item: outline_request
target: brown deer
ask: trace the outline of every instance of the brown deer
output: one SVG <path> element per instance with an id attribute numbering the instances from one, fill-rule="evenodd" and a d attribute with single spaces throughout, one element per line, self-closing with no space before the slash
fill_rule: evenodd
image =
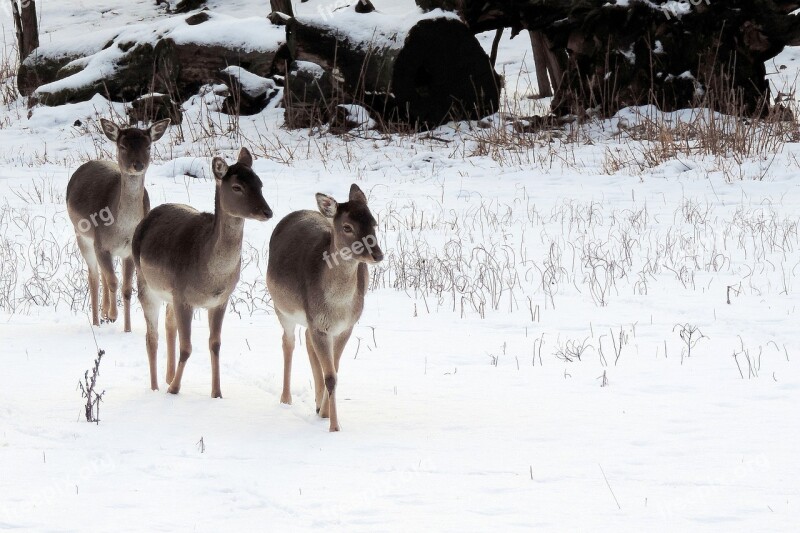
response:
<path id="1" fill-rule="evenodd" d="M 347 202 L 339 204 L 332 197 L 319 193 L 315 196 L 321 213 L 307 210 L 293 212 L 281 220 L 275 228 L 270 240 L 267 283 L 276 314 L 284 330 L 282 340 L 284 364 L 282 403 L 291 404 L 290 380 L 292 356 L 295 345 L 294 330 L 297 325 L 306 327 L 306 345 L 314 378 L 316 411 L 324 418 L 330 417 L 329 431 L 339 431 L 335 394 L 340 358 L 354 326 L 361 315 L 368 283 L 368 265 L 382 261 L 383 255 L 376 238 L 376 222 L 367 205 L 367 199 L 359 187 L 353 183 Z"/>
<path id="2" fill-rule="evenodd" d="M 102 319 L 115 322 L 118 315 L 116 298 L 118 282 L 114 269 L 113 258 L 118 256 L 122 261 L 124 320 L 124 332 L 130 332 L 130 304 L 134 266 L 131 254 L 131 243 L 136 226 L 149 211 L 150 203 L 144 184 L 144 177 L 149 165 L 151 144 L 162 137 L 170 123 L 169 119 L 156 122 L 146 130 L 135 128 L 124 129 L 105 119 L 100 119 L 102 131 L 117 146 L 117 162 L 94 160 L 83 164 L 73 173 L 67 187 L 66 198 L 68 215 L 74 226 L 78 246 L 88 268 L 88 279 L 93 325 L 99 325 L 98 308 L 98 278 L 102 279 Z"/>
<path id="3" fill-rule="evenodd" d="M 210 332 L 209 343 L 212 367 L 212 398 L 221 397 L 219 370 L 219 355 L 221 343 L 221 327 L 230 296 L 239 280 L 244 223 L 246 218 L 265 221 L 272 217 L 272 212 L 262 194 L 262 182 L 252 169 L 252 156 L 246 148 L 241 148 L 237 163 L 230 166 L 221 158 L 215 157 L 211 164 L 216 183 L 215 213 L 202 213 L 189 206 L 180 204 L 164 204 L 153 209 L 137 228 L 133 238 L 133 255 L 137 270 L 138 294 L 144 312 L 146 324 L 146 342 L 152 391 L 158 389 L 156 356 L 158 347 L 158 320 L 161 303 L 166 302 L 167 363 L 166 380 L 169 385 L 168 392 L 175 394 L 179 392 L 185 365 L 192 351 L 191 338 L 191 323 L 194 308 L 207 308 Z M 176 371 L 175 350 L 176 333 L 180 344 L 180 359 Z"/>

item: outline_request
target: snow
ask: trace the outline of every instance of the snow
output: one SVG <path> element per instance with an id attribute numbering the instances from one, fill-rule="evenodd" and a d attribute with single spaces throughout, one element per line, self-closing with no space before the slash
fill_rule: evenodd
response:
<path id="1" fill-rule="evenodd" d="M 419 135 L 397 135 L 362 129 L 337 137 L 318 130 L 284 130 L 281 108 L 236 120 L 216 112 L 220 97 L 210 90 L 183 101 L 184 123 L 155 144 L 146 183 L 153 206 L 172 201 L 212 211 L 215 187 L 208 168 L 215 154 L 232 162 L 241 145 L 250 147 L 274 220 L 245 223 L 244 270 L 224 323 L 221 360 L 222 400 L 211 400 L 206 311 L 194 315 L 192 355 L 178 396 L 165 393 L 163 328 L 159 367 L 160 391 L 150 391 L 142 312 L 134 296 L 131 334 L 119 323 L 90 327 L 83 266 L 65 208 L 64 191 L 71 172 L 87 159 L 113 157 L 113 147 L 95 125 L 99 116 L 121 121 L 125 107 L 98 96 L 82 104 L 28 110 L 22 98 L 0 106 L 0 331 L 3 386 L 0 390 L 0 530 L 40 531 L 392 530 L 793 531 L 800 518 L 800 463 L 797 458 L 800 381 L 797 307 L 800 284 L 800 144 L 795 136 L 750 155 L 678 151 L 653 161 L 661 142 L 643 134 L 656 123 L 676 128 L 726 120 L 721 114 L 695 110 L 662 113 L 650 106 L 624 109 L 611 119 L 534 133 L 502 148 L 513 115 L 528 116 L 548 102 L 529 98 L 535 86 L 528 39 L 502 39 L 497 68 L 506 75 L 508 108 L 482 123 L 452 123 Z M 316 415 L 305 348 L 298 343 L 294 358 L 291 407 L 279 404 L 282 378 L 281 329 L 273 313 L 264 280 L 269 236 L 278 220 L 295 209 L 314 209 L 316 191 L 344 200 L 354 181 L 365 191 L 377 220 L 385 261 L 374 267 L 364 313 L 341 360 L 339 414 L 342 431 L 333 435 Z M 52 44 L 64 36 L 92 35 L 105 25 L 162 24 L 152 1 L 70 0 L 41 6 Z M 105 351 L 97 384 L 105 392 L 98 425 L 84 422 L 78 385 L 100 347 Z M 790 47 L 767 66 L 774 92 L 795 93 L 799 49 Z M 242 18 L 264 10 L 255 0 L 209 1 L 211 9 Z M 384 15 L 415 11 L 411 0 L 374 0 Z M 312 1 L 295 5 L 306 14 L 330 3 Z M 478 36 L 487 49 L 494 35 Z"/>
<path id="2" fill-rule="evenodd" d="M 370 117 L 368 110 L 362 106 L 351 104 L 340 104 L 340 107 L 344 109 L 346 113 L 346 118 L 347 122 L 357 125 L 360 128 L 365 130 L 370 130 L 374 128 L 376 124 L 376 121 Z"/>
<path id="3" fill-rule="evenodd" d="M 307 74 L 315 79 L 320 79 L 324 74 L 324 69 L 319 65 L 315 63 L 307 61 L 299 60 L 294 62 L 294 68 L 296 68 L 298 72 L 302 72 Z"/>
<path id="4" fill-rule="evenodd" d="M 261 51 L 274 51 L 285 39 L 286 35 L 283 27 L 273 25 L 264 16 L 258 16 L 242 18 L 214 14 L 210 20 L 201 24 L 179 26 L 167 35 L 178 44 L 188 44 L 217 45 L 242 50 L 246 52 Z"/>
<path id="5" fill-rule="evenodd" d="M 701 0 L 695 0 L 691 3 L 688 1 L 671 0 L 663 3 L 659 6 L 662 11 L 664 11 L 666 17 L 669 18 L 675 17 L 680 18 L 691 11 L 693 5 L 697 5 Z"/>
<path id="6" fill-rule="evenodd" d="M 264 94 L 270 90 L 276 89 L 276 85 L 274 81 L 257 75 L 237 66 L 229 66 L 221 71 L 236 78 L 239 82 L 243 91 L 251 96 L 256 96 Z"/>
<path id="7" fill-rule="evenodd" d="M 297 19 L 321 28 L 328 28 L 338 39 L 352 42 L 372 45 L 377 48 L 400 49 L 404 42 L 403 38 L 414 25 L 423 20 L 442 19 L 460 20 L 456 14 L 438 9 L 423 13 L 418 9 L 412 9 L 407 14 L 400 16 L 386 14 L 381 9 L 368 13 L 356 13 L 352 6 L 348 5 L 344 7 L 334 4 L 326 8 L 319 6 L 317 14 L 309 15 L 298 13 Z"/>

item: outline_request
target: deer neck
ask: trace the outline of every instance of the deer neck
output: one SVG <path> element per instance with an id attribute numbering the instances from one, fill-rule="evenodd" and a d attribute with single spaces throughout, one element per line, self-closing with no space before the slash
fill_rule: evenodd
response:
<path id="1" fill-rule="evenodd" d="M 341 248 L 337 246 L 334 238 L 332 236 L 331 243 L 327 249 L 328 257 L 323 276 L 327 284 L 333 283 L 352 284 L 357 277 L 359 262 L 351 257 L 350 259 L 344 259 L 341 255 Z"/>
<path id="2" fill-rule="evenodd" d="M 209 266 L 217 271 L 227 271 L 235 269 L 240 265 L 244 223 L 244 219 L 230 215 L 222 210 L 220 199 L 219 188 L 215 195 L 215 203 L 214 222 L 212 234 Z"/>
<path id="3" fill-rule="evenodd" d="M 143 205 L 144 189 L 144 172 L 139 176 L 132 177 L 120 171 L 120 185 L 118 202 L 116 206 L 117 218 L 125 219 L 128 215 L 138 221 L 142 216 L 141 210 Z"/>

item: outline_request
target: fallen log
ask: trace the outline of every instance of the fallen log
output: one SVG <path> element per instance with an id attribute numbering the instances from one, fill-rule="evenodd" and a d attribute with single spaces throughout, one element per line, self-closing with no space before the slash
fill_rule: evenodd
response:
<path id="1" fill-rule="evenodd" d="M 514 35 L 524 30 L 542 33 L 551 44 L 550 50 L 561 63 L 560 54 L 569 53 L 562 84 L 557 85 L 552 105 L 555 113 L 566 114 L 592 109 L 607 115 L 626 105 L 655 104 L 666 110 L 695 105 L 707 105 L 732 113 L 731 104 L 748 113 L 761 113 L 769 97 L 764 63 L 779 53 L 787 44 L 800 43 L 800 17 L 791 14 L 800 4 L 797 0 L 732 0 L 724 2 L 705 0 L 686 2 L 657 0 L 415 0 L 422 9 L 444 8 L 455 10 L 474 33 L 510 27 Z"/>
<path id="2" fill-rule="evenodd" d="M 349 10 L 337 12 L 336 17 L 300 16 L 291 19 L 287 25 L 287 42 L 291 59 L 315 63 L 334 75 L 334 92 L 355 102 L 362 103 L 388 120 L 397 120 L 431 128 L 448 120 L 481 117 L 497 109 L 499 97 L 499 81 L 487 55 L 468 28 L 455 15 L 440 13 L 422 15 L 416 14 L 403 18 L 388 16 L 377 12 L 361 13 Z"/>
<path id="3" fill-rule="evenodd" d="M 86 44 L 70 43 L 37 48 L 25 59 L 18 72 L 19 91 L 31 96 L 31 104 L 57 105 L 87 100 L 98 92 L 113 101 L 131 101 L 144 94 L 157 93 L 168 94 L 173 100 L 180 101 L 195 93 L 202 85 L 220 81 L 222 70 L 229 66 L 240 66 L 262 78 L 270 75 L 276 70 L 276 60 L 285 42 L 285 31 L 260 17 L 242 19 L 204 12 L 185 17 L 170 17 L 155 27 L 151 24 L 134 25 L 112 32 L 105 43 L 97 39 Z"/>

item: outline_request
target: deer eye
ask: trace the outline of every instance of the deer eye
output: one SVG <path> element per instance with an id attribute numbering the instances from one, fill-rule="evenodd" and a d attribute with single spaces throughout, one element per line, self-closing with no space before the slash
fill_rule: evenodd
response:
<path id="1" fill-rule="evenodd" d="M 348 234 L 352 234 L 354 231 L 352 226 L 348 224 L 344 224 L 343 227 L 343 229 L 344 233 Z"/>
<path id="2" fill-rule="evenodd" d="M 243 192 L 243 188 L 239 185 L 236 185 L 236 184 L 232 186 L 232 190 L 237 193 L 241 193 Z"/>

